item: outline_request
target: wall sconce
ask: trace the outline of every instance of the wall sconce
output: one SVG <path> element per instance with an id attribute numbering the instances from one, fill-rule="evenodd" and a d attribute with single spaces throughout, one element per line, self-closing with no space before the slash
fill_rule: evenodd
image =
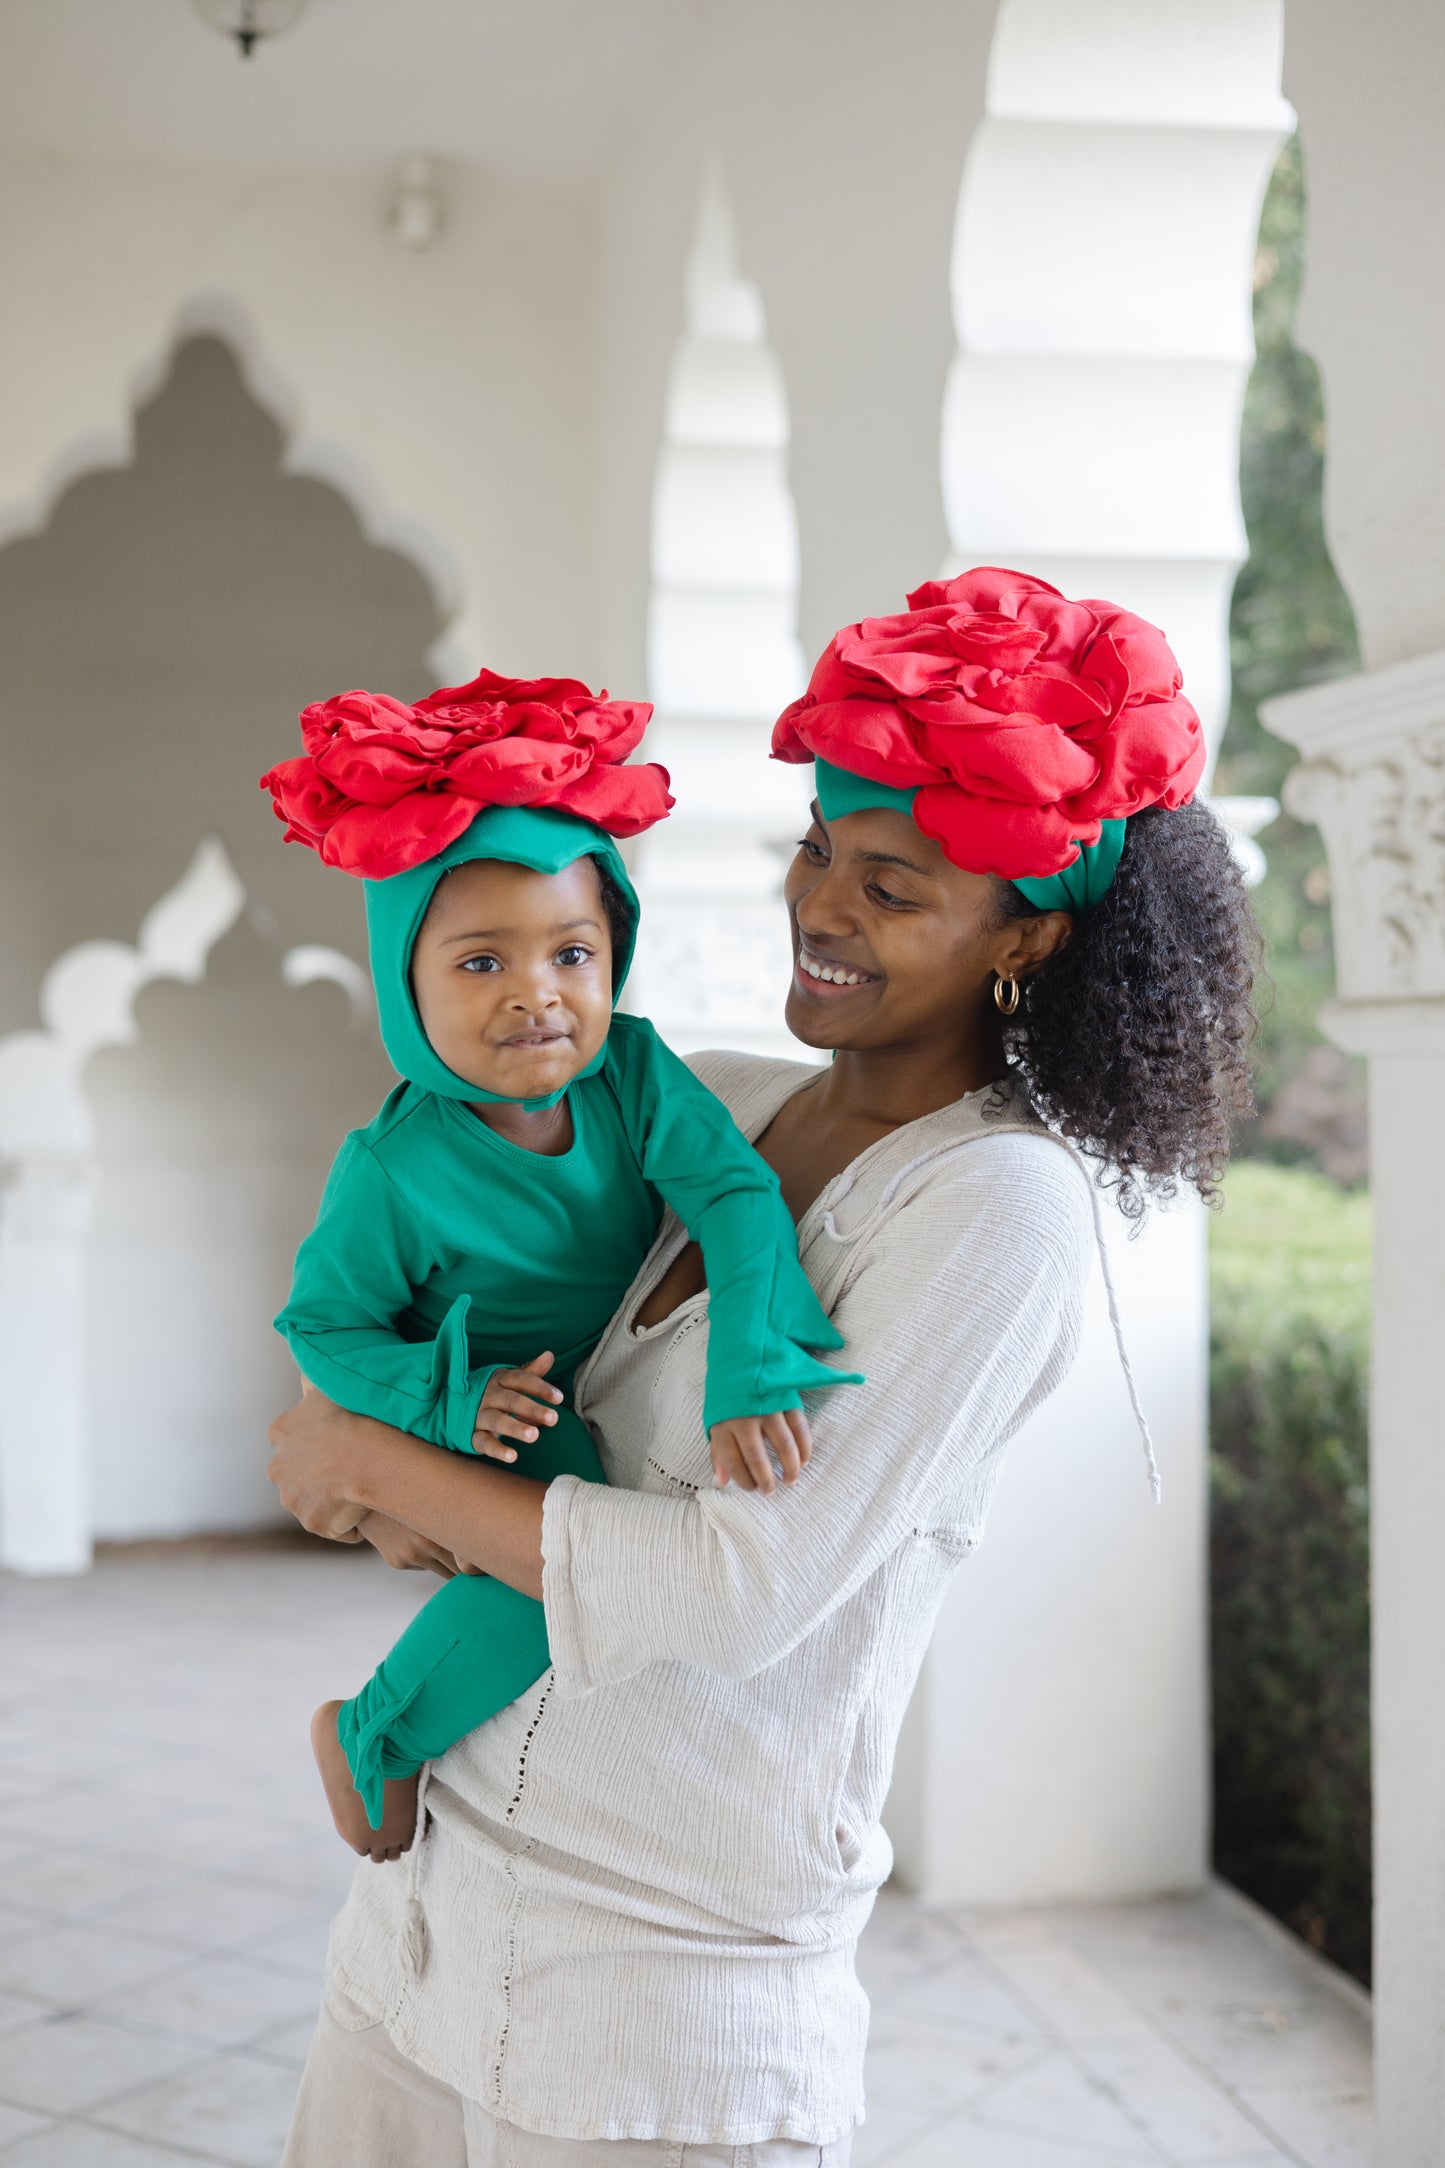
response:
<path id="1" fill-rule="evenodd" d="M 291 30 L 300 16 L 306 0 L 193 0 L 197 13 L 209 25 L 234 40 L 243 58 L 249 59 L 260 42 Z"/>
<path id="2" fill-rule="evenodd" d="M 446 225 L 446 202 L 442 184 L 442 168 L 437 160 L 425 154 L 414 154 L 403 159 L 399 165 L 387 218 L 388 229 L 400 246 L 414 252 L 429 250 L 440 239 Z"/>

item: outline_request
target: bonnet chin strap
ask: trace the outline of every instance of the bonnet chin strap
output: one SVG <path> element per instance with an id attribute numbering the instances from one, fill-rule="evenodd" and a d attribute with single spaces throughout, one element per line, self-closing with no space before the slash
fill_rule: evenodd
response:
<path id="1" fill-rule="evenodd" d="M 1123 850 L 1127 823 L 1122 819 L 1102 820 L 1099 840 L 1093 845 L 1075 841 L 1078 855 L 1070 865 L 1048 876 L 1014 878 L 1012 885 L 1040 910 L 1082 911 L 1097 903 L 1113 884 Z M 902 789 L 848 772 L 819 756 L 815 758 L 815 788 L 820 809 L 829 821 L 853 812 L 877 808 L 900 811 L 912 818 L 917 789 Z"/>

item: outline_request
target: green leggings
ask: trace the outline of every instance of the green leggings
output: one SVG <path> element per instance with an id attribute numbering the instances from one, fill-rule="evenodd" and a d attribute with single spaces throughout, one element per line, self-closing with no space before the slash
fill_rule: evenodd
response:
<path id="1" fill-rule="evenodd" d="M 543 1605 L 496 1579 L 459 1574 L 429 1599 L 356 1697 L 341 1705 L 336 1729 L 372 1829 L 381 1826 L 384 1780 L 409 1776 L 519 1697 L 551 1664 Z M 605 1480 L 591 1435 L 570 1407 L 563 1406 L 556 1425 L 531 1444 L 518 1443 L 515 1471 L 543 1482 L 565 1472 L 596 1483 Z"/>

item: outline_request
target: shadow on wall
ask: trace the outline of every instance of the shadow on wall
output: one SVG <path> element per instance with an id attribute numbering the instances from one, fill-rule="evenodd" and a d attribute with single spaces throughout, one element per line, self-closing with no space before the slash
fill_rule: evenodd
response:
<path id="1" fill-rule="evenodd" d="M 96 1212 L 87 1234 L 85 1354 L 96 1534 L 124 1536 L 254 1524 L 274 1510 L 264 1478 L 264 1425 L 295 1377 L 269 1325 L 343 1130 L 370 1117 L 392 1080 L 373 1029 L 337 984 L 285 983 L 285 957 L 300 945 L 365 958 L 360 886 L 287 847 L 256 778 L 296 746 L 296 711 L 310 699 L 359 683 L 414 697 L 430 683 L 424 655 L 440 630 L 436 601 L 415 565 L 366 541 L 353 510 L 329 485 L 284 473 L 282 432 L 245 389 L 234 355 L 213 338 L 181 345 L 165 384 L 138 417 L 133 465 L 82 479 L 63 495 L 45 532 L 0 549 L 0 923 L 0 1036 L 35 1026 L 41 982 L 56 958 L 82 940 L 133 941 L 143 916 L 186 870 L 204 836 L 219 838 L 246 891 L 244 916 L 213 952 L 204 985 L 154 984 L 136 1002 L 137 1043 L 94 1056 L 84 1078 L 97 1128 Z"/>
<path id="2" fill-rule="evenodd" d="M 97 1530 L 114 1538 L 181 1529 L 255 1526 L 278 1510 L 264 1471 L 266 1423 L 295 1392 L 295 1367 L 269 1322 L 284 1298 L 295 1248 L 312 1220 L 323 1176 L 345 1130 L 369 1120 L 394 1080 L 372 1029 L 336 984 L 285 987 L 278 950 L 243 922 L 215 948 L 202 987 L 157 982 L 137 1001 L 138 1044 L 97 1054 L 86 1075 L 99 1133 L 99 1174 L 88 1271 L 90 1402 L 96 1416 L 92 1479 Z"/>
<path id="3" fill-rule="evenodd" d="M 45 531 L 0 549 L 0 758 L 7 783 L 0 808 L 0 920 L 8 931 L 0 966 L 0 1032 L 33 1025 L 40 979 L 55 957 L 78 941 L 108 934 L 131 940 L 144 913 L 183 874 L 202 835 L 219 836 L 256 910 L 287 944 L 315 940 L 364 956 L 360 894 L 298 849 L 280 850 L 278 828 L 256 780 L 273 761 L 296 749 L 296 713 L 307 701 L 351 685 L 374 685 L 411 698 L 429 687 L 425 652 L 440 630 L 436 602 L 419 570 L 398 553 L 369 545 L 351 508 L 328 484 L 284 473 L 281 430 L 247 392 L 230 349 L 210 337 L 182 344 L 164 386 L 137 417 L 134 464 L 83 478 L 63 494 Z"/>

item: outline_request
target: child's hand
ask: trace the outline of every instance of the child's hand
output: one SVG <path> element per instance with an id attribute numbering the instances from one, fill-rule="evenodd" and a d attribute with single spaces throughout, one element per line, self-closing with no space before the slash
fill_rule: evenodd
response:
<path id="1" fill-rule="evenodd" d="M 516 1461 L 516 1449 L 505 1441 L 535 1442 L 539 1434 L 538 1425 L 552 1426 L 556 1421 L 555 1405 L 564 1397 L 558 1389 L 544 1381 L 555 1357 L 546 1351 L 521 1368 L 496 1371 L 489 1381 L 480 1404 L 473 1435 L 473 1449 L 477 1454 L 506 1462 Z"/>
<path id="2" fill-rule="evenodd" d="M 733 1419 L 714 1425 L 709 1435 L 712 1464 L 719 1489 L 733 1481 L 741 1490 L 771 1493 L 776 1489 L 775 1458 L 784 1484 L 792 1485 L 811 1454 L 811 1436 L 807 1419 L 800 1408 L 760 1417 Z"/>

